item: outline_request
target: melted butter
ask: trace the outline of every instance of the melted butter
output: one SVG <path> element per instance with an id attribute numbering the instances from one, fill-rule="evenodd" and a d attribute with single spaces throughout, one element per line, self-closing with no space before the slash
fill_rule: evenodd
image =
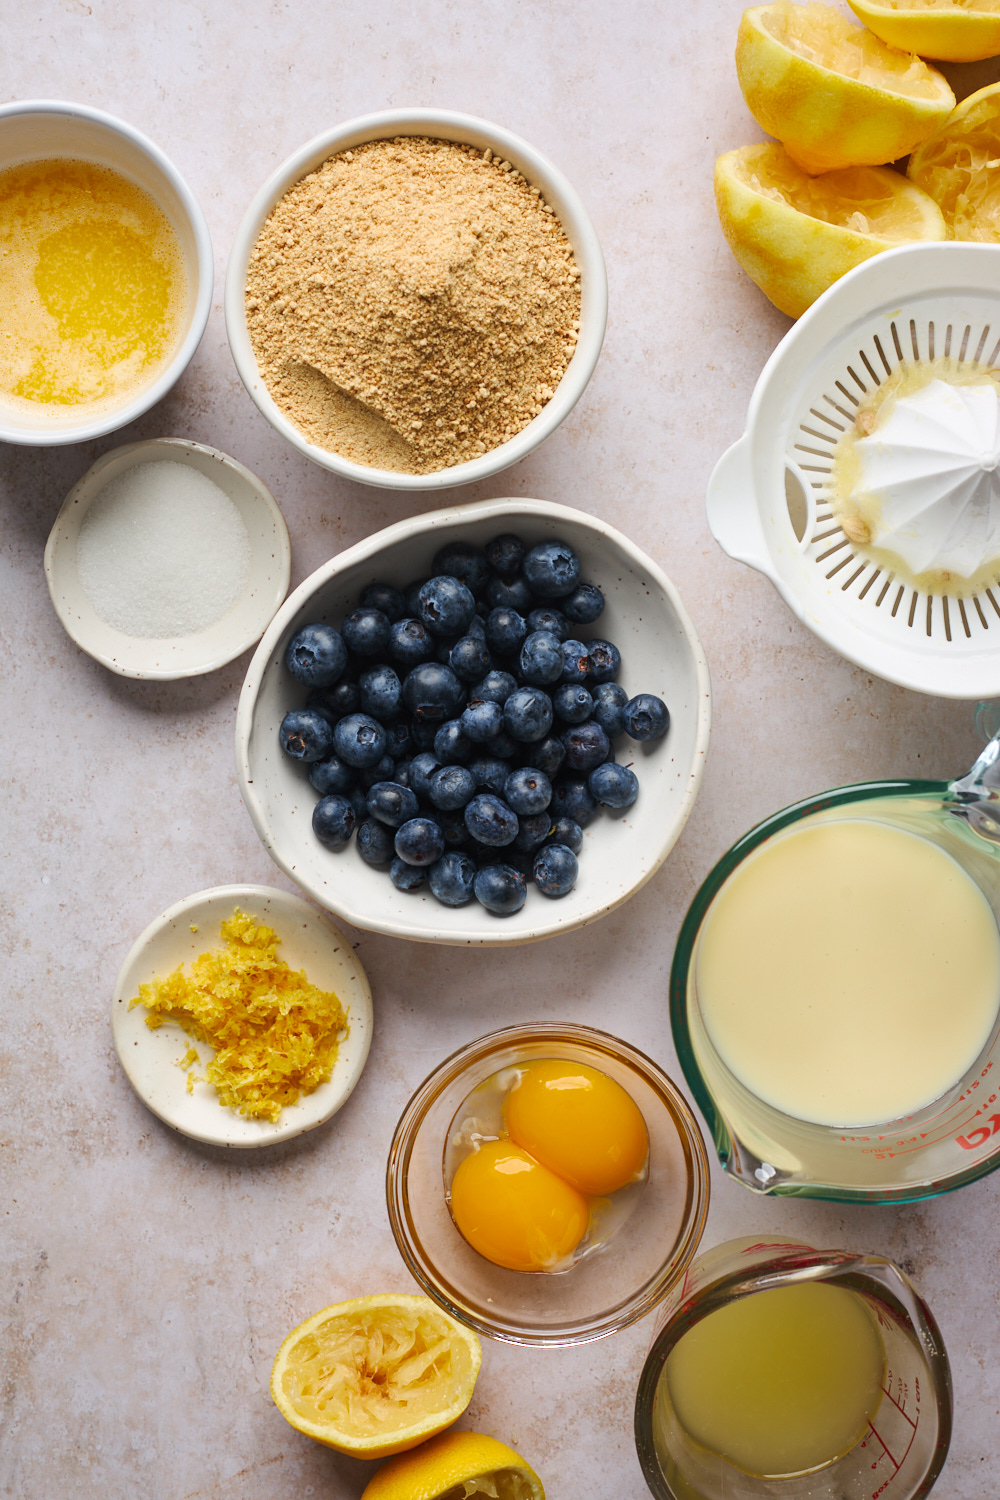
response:
<path id="1" fill-rule="evenodd" d="M 15 405 L 98 408 L 118 403 L 151 381 L 172 356 L 182 335 L 189 295 L 183 252 L 173 226 L 149 194 L 115 171 L 83 162 L 51 158 L 0 172 L 0 301 L 5 313 L 0 339 L 0 397 Z"/>

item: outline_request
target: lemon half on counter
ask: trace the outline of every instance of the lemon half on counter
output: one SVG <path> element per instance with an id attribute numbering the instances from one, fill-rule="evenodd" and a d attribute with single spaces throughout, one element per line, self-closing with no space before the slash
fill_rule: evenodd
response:
<path id="1" fill-rule="evenodd" d="M 901 158 L 939 129 L 954 107 L 955 97 L 945 77 L 911 53 L 892 48 L 824 3 L 794 4 L 787 0 L 778 0 L 743 12 L 736 49 L 737 73 L 746 104 L 762 128 L 780 140 L 794 163 L 812 175 L 855 165 L 880 165 Z"/>
<path id="2" fill-rule="evenodd" d="M 866 259 L 895 245 L 917 241 L 942 241 L 949 236 L 938 204 L 898 172 L 879 166 L 850 167 L 811 178 L 795 165 L 781 146 L 764 144 L 739 148 L 718 157 L 715 170 L 716 203 L 724 235 L 739 264 L 780 310 L 796 318 L 838 278 Z"/>
<path id="3" fill-rule="evenodd" d="M 502 1500 L 545 1500 L 543 1486 L 532 1468 L 513 1450 L 491 1437 L 469 1432 L 445 1433 L 411 1452 L 389 1461 L 374 1477 L 363 1492 L 362 1500 L 473 1500 L 479 1496 Z"/>
<path id="4" fill-rule="evenodd" d="M 951 234 L 955 239 L 988 242 L 1000 242 L 1000 84 L 992 84 L 969 96 L 955 109 L 940 131 L 913 153 L 906 173 L 913 183 L 937 201 Z"/>
<path id="5" fill-rule="evenodd" d="M 337 1451 L 362 1458 L 380 1458 L 405 1451 L 441 1432 L 462 1414 L 472 1397 L 481 1362 L 481 1347 L 477 1336 L 424 1296 L 389 1293 L 357 1298 L 324 1308 L 294 1329 L 280 1346 L 272 1369 L 271 1394 L 282 1415 L 296 1430 Z"/>
<path id="6" fill-rule="evenodd" d="M 851 8 L 870 30 L 887 43 L 941 61 L 967 62 L 985 59 L 1000 54 L 1000 7 L 995 0 L 846 0 Z"/>

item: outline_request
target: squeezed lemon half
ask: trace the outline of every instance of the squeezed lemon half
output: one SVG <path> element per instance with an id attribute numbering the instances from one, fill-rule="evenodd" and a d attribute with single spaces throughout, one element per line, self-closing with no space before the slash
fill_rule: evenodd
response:
<path id="1" fill-rule="evenodd" d="M 357 1457 L 378 1458 L 402 1452 L 441 1432 L 461 1415 L 471 1399 L 481 1363 L 481 1347 L 477 1336 L 424 1296 L 388 1292 L 350 1300 L 324 1308 L 293 1330 L 280 1346 L 272 1371 L 271 1394 L 281 1413 L 296 1430 L 335 1450 Z"/>
<path id="2" fill-rule="evenodd" d="M 1000 0 L 847 0 L 851 8 L 872 32 L 888 43 L 937 60 L 963 62 L 982 60 L 1000 54 Z"/>
<path id="3" fill-rule="evenodd" d="M 504 1444 L 490 1437 L 470 1432 L 451 1432 L 433 1439 L 411 1452 L 389 1461 L 371 1480 L 362 1495 L 362 1500 L 472 1500 L 476 1497 L 489 1497 L 493 1500 L 544 1500 L 544 1489 L 538 1476 L 522 1457 Z"/>
<path id="4" fill-rule="evenodd" d="M 940 241 L 949 237 L 939 206 L 914 184 L 890 168 L 875 166 L 849 167 L 811 178 L 794 164 L 780 145 L 745 146 L 718 157 L 715 170 L 716 201 L 722 230 L 737 261 L 780 310 L 796 318 L 838 278 L 869 257 L 892 246 L 913 241 Z"/>
<path id="5" fill-rule="evenodd" d="M 942 128 L 912 155 L 907 174 L 912 182 L 937 202 L 950 232 L 955 239 L 990 242 L 1000 242 L 1000 84 L 992 84 L 969 96 L 954 110 Z"/>
<path id="6" fill-rule="evenodd" d="M 748 107 L 760 125 L 782 142 L 790 158 L 805 171 L 814 174 L 857 165 L 879 165 L 899 159 L 935 132 L 954 108 L 955 97 L 945 77 L 913 54 L 889 46 L 824 3 L 793 4 L 788 0 L 778 0 L 743 12 L 736 47 L 737 74 Z"/>

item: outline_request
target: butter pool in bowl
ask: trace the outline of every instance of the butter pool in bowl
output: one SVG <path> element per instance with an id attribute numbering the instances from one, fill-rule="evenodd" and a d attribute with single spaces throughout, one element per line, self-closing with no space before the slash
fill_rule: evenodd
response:
<path id="1" fill-rule="evenodd" d="M 295 590 L 277 613 L 251 661 L 237 712 L 237 778 L 256 830 L 277 865 L 317 902 L 356 926 L 412 940 L 451 944 L 503 945 L 533 941 L 584 926 L 620 906 L 656 873 L 672 848 L 694 805 L 707 752 L 710 720 L 710 684 L 704 653 L 677 590 L 659 566 L 621 533 L 593 516 L 549 502 L 517 498 L 485 501 L 414 517 L 381 531 L 330 560 Z M 630 696 L 645 691 L 664 698 L 672 721 L 664 740 L 620 745 L 620 757 L 632 763 L 639 781 L 638 801 L 623 814 L 601 813 L 585 828 L 577 884 L 562 900 L 548 900 L 530 884 L 524 907 L 511 917 L 494 916 L 475 901 L 458 908 L 443 907 L 425 887 L 409 893 L 396 890 L 385 871 L 364 864 L 352 841 L 341 852 L 331 852 L 317 841 L 310 822 L 318 796 L 307 780 L 307 768 L 289 759 L 279 747 L 278 730 L 285 713 L 303 705 L 308 691 L 292 679 L 283 660 L 289 640 L 304 625 L 322 620 L 338 627 L 367 584 L 377 580 L 401 587 L 429 573 L 433 556 L 447 543 L 458 540 L 480 546 L 501 533 L 517 533 L 528 547 L 545 540 L 562 539 L 580 555 L 583 578 L 604 590 L 607 608 L 593 625 L 580 627 L 581 639 L 606 638 L 618 644 L 623 660 L 620 682 Z"/>

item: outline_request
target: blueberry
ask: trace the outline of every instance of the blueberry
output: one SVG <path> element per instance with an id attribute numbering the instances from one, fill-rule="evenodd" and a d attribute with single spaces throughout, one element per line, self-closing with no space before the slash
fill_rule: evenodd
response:
<path id="1" fill-rule="evenodd" d="M 513 848 L 524 853 L 533 853 L 546 839 L 552 826 L 548 811 L 519 817 L 519 829 Z"/>
<path id="2" fill-rule="evenodd" d="M 314 789 L 323 796 L 334 794 L 344 795 L 350 792 L 357 783 L 358 774 L 356 769 L 348 765 L 334 754 L 325 759 L 311 764 L 309 772 L 309 780 Z"/>
<path id="3" fill-rule="evenodd" d="M 356 839 L 358 851 L 367 864 L 380 866 L 389 864 L 393 853 L 393 841 L 391 832 L 384 824 L 372 818 L 368 818 L 358 824 Z"/>
<path id="4" fill-rule="evenodd" d="M 485 639 L 481 639 L 470 633 L 460 638 L 450 649 L 448 663 L 459 680 L 466 683 L 474 683 L 490 670 L 492 661 Z"/>
<path id="5" fill-rule="evenodd" d="M 473 899 L 474 892 L 473 888 L 476 868 L 472 859 L 463 853 L 451 851 L 445 853 L 429 869 L 429 883 L 432 894 L 445 905 L 455 907 L 465 905 Z"/>
<path id="6" fill-rule="evenodd" d="M 536 744 L 530 745 L 525 752 L 530 758 L 531 764 L 548 776 L 551 781 L 559 770 L 565 758 L 565 748 L 560 740 L 554 736 L 549 735 Z"/>
<path id="7" fill-rule="evenodd" d="M 520 675 L 523 682 L 537 686 L 549 685 L 556 682 L 562 677 L 563 661 L 560 642 L 557 636 L 547 631 L 537 631 L 528 635 L 522 645 L 519 658 Z"/>
<path id="8" fill-rule="evenodd" d="M 402 708 L 401 685 L 398 675 L 391 666 L 379 665 L 362 672 L 358 684 L 363 712 L 384 722 L 396 718 Z"/>
<path id="9" fill-rule="evenodd" d="M 403 719 L 386 727 L 386 753 L 396 760 L 400 760 L 408 756 L 412 748 L 412 739 L 409 726 Z"/>
<path id="10" fill-rule="evenodd" d="M 349 765 L 361 768 L 373 766 L 381 759 L 385 752 L 386 736 L 384 728 L 371 716 L 359 713 L 346 716 L 338 722 L 333 731 L 333 747 L 339 757 Z"/>
<path id="11" fill-rule="evenodd" d="M 624 689 L 616 682 L 604 682 L 594 686 L 593 694 L 594 702 L 593 717 L 601 726 L 610 739 L 616 738 L 625 732 L 623 709 L 629 697 Z"/>
<path id="12" fill-rule="evenodd" d="M 558 718 L 570 725 L 580 724 L 591 717 L 594 701 L 589 691 L 581 685 L 570 683 L 564 683 L 557 688 L 553 695 L 553 709 Z"/>
<path id="13" fill-rule="evenodd" d="M 410 786 L 419 798 L 427 800 L 429 796 L 431 778 L 440 767 L 441 763 L 436 756 L 428 752 L 421 752 L 410 761 Z"/>
<path id="14" fill-rule="evenodd" d="M 623 809 L 631 806 L 637 799 L 639 788 L 638 779 L 629 767 L 610 763 L 600 765 L 592 770 L 588 778 L 588 789 L 599 804 L 616 809 Z"/>
<path id="15" fill-rule="evenodd" d="M 502 534 L 490 541 L 485 548 L 485 556 L 488 563 L 504 582 L 510 583 L 520 571 L 525 554 L 525 547 L 520 538 L 512 534 Z"/>
<path id="16" fill-rule="evenodd" d="M 394 778 L 397 784 L 409 788 L 410 786 L 410 760 L 401 760 L 396 763 L 395 775 Z"/>
<path id="17" fill-rule="evenodd" d="M 428 874 L 424 868 L 411 865 L 395 855 L 390 863 L 389 876 L 394 886 L 401 891 L 408 892 L 415 890 L 424 884 Z"/>
<path id="18" fill-rule="evenodd" d="M 527 892 L 526 877 L 508 864 L 502 865 L 485 865 L 476 872 L 473 885 L 475 897 L 485 908 L 494 914 L 504 916 L 514 914 L 523 907 Z"/>
<path id="19" fill-rule="evenodd" d="M 293 710 L 286 714 L 279 728 L 279 742 L 285 753 L 295 759 L 309 763 L 322 760 L 329 756 L 335 745 L 335 730 L 324 715 L 314 709 Z"/>
<path id="20" fill-rule="evenodd" d="M 388 651 L 393 661 L 408 669 L 431 659 L 435 654 L 435 645 L 432 637 L 420 621 L 414 618 L 405 618 L 394 623 L 391 629 Z"/>
<path id="21" fill-rule="evenodd" d="M 490 757 L 508 760 L 513 758 L 521 747 L 506 731 L 502 731 L 484 744 L 483 748 Z"/>
<path id="22" fill-rule="evenodd" d="M 496 576 L 491 579 L 486 592 L 486 599 L 491 607 L 499 607 L 512 609 L 525 616 L 533 608 L 534 600 L 530 587 L 521 574 L 511 580 L 505 581 Z"/>
<path id="23" fill-rule="evenodd" d="M 528 633 L 528 627 L 522 615 L 512 608 L 499 607 L 493 609 L 485 620 L 486 641 L 490 649 L 501 655 L 512 655 L 519 650 Z"/>
<path id="24" fill-rule="evenodd" d="M 313 623 L 305 626 L 294 635 L 286 648 L 285 663 L 290 673 L 297 681 L 312 687 L 330 686 L 340 678 L 347 664 L 347 649 L 340 633 L 333 627 L 323 623 Z"/>
<path id="25" fill-rule="evenodd" d="M 471 839 L 464 821 L 463 809 L 454 810 L 438 810 L 437 820 L 442 832 L 447 850 L 467 845 Z"/>
<path id="26" fill-rule="evenodd" d="M 410 728 L 413 744 L 416 751 L 421 752 L 432 750 L 438 727 L 434 721 L 411 721 Z"/>
<path id="27" fill-rule="evenodd" d="M 552 786 L 548 776 L 533 767 L 522 767 L 511 772 L 506 781 L 503 795 L 510 807 L 521 817 L 542 813 L 549 807 L 552 795 Z"/>
<path id="28" fill-rule="evenodd" d="M 522 742 L 531 742 L 543 739 L 548 733 L 552 725 L 552 705 L 549 696 L 536 686 L 526 686 L 518 689 L 506 700 L 503 710 L 504 724 L 507 731 L 513 738 Z"/>
<path id="29" fill-rule="evenodd" d="M 561 649 L 563 668 L 561 682 L 577 684 L 583 683 L 589 674 L 590 662 L 587 646 L 575 639 L 562 640 Z"/>
<path id="30" fill-rule="evenodd" d="M 594 683 L 602 683 L 616 679 L 621 667 L 621 657 L 617 647 L 613 643 L 603 640 L 594 640 L 589 642 L 587 647 L 590 664 L 589 676 Z"/>
<path id="31" fill-rule="evenodd" d="M 312 818 L 313 831 L 324 846 L 332 850 L 343 849 L 349 841 L 357 823 L 355 812 L 349 800 L 341 795 L 325 795 L 314 807 Z"/>
<path id="32" fill-rule="evenodd" d="M 472 742 L 463 731 L 460 719 L 451 719 L 436 730 L 433 745 L 434 754 L 441 765 L 464 763 L 470 759 L 473 748 Z"/>
<path id="33" fill-rule="evenodd" d="M 344 641 L 350 651 L 359 656 L 368 658 L 385 655 L 388 650 L 391 633 L 391 623 L 379 609 L 357 608 L 346 617 L 341 628 Z"/>
<path id="34" fill-rule="evenodd" d="M 366 795 L 371 788 L 380 781 L 395 781 L 395 763 L 392 757 L 386 754 L 373 766 L 363 768 L 359 774 L 359 782 Z"/>
<path id="35" fill-rule="evenodd" d="M 554 843 L 566 845 L 575 854 L 579 854 L 583 840 L 583 833 L 579 824 L 567 817 L 559 817 L 552 821 L 544 843 Z"/>
<path id="36" fill-rule="evenodd" d="M 437 823 L 427 816 L 417 816 L 404 823 L 396 832 L 394 844 L 396 854 L 407 863 L 423 867 L 434 863 L 443 854 L 445 846 L 443 833 Z"/>
<path id="37" fill-rule="evenodd" d="M 465 584 L 452 576 L 443 575 L 429 579 L 421 588 L 417 597 L 417 613 L 419 618 L 432 635 L 438 638 L 460 636 L 465 632 L 475 612 L 475 601 L 472 594 Z"/>
<path id="38" fill-rule="evenodd" d="M 502 707 L 506 700 L 517 688 L 517 681 L 510 673 L 495 669 L 488 672 L 485 677 L 470 689 L 470 699 L 480 699 L 497 703 Z"/>
<path id="39" fill-rule="evenodd" d="M 480 757 L 472 761 L 469 768 L 476 782 L 477 789 L 483 788 L 500 796 L 503 792 L 510 769 L 504 760 L 496 757 Z"/>
<path id="40" fill-rule="evenodd" d="M 392 828 L 397 828 L 403 823 L 417 816 L 419 809 L 418 798 L 412 790 L 390 781 L 379 781 L 372 786 L 367 795 L 367 809 L 369 814 L 380 822 Z"/>
<path id="41" fill-rule="evenodd" d="M 429 799 L 436 808 L 445 811 L 454 811 L 465 807 L 476 792 L 476 782 L 471 772 L 464 767 L 456 765 L 447 765 L 435 772 L 430 781 Z"/>
<path id="42" fill-rule="evenodd" d="M 513 842 L 518 832 L 518 818 L 506 802 L 493 793 L 479 793 L 470 800 L 465 809 L 465 822 L 470 834 L 481 843 L 491 846 L 503 846 Z"/>
<path id="43" fill-rule="evenodd" d="M 373 582 L 365 587 L 360 596 L 359 604 L 363 608 L 381 611 L 392 624 L 402 619 L 406 611 L 404 596 L 399 590 L 383 582 Z"/>
<path id="44" fill-rule="evenodd" d="M 420 590 L 429 579 L 425 577 L 417 580 L 408 586 L 405 592 L 405 609 L 407 615 L 416 618 L 419 614 L 417 602 Z"/>
<path id="45" fill-rule="evenodd" d="M 411 670 L 403 681 L 403 703 L 417 721 L 442 721 L 457 716 L 466 700 L 467 693 L 466 689 L 449 667 L 432 662 L 425 662 Z"/>
<path id="46" fill-rule="evenodd" d="M 476 598 L 485 590 L 490 578 L 490 566 L 483 551 L 465 542 L 457 541 L 445 545 L 434 557 L 432 564 L 434 574 L 450 576 L 460 580 Z"/>
<path id="47" fill-rule="evenodd" d="M 660 738 L 666 734 L 670 723 L 670 715 L 666 704 L 657 696 L 643 693 L 634 697 L 624 706 L 623 715 L 625 731 L 633 740 L 644 741 Z"/>
<path id="48" fill-rule="evenodd" d="M 319 695 L 327 708 L 338 718 L 359 710 L 361 705 L 359 685 L 356 681 L 343 679 L 333 687 L 319 690 Z"/>
<path id="49" fill-rule="evenodd" d="M 500 704 L 487 700 L 477 700 L 473 699 L 464 710 L 459 721 L 463 733 L 471 743 L 478 745 L 484 744 L 495 738 L 503 730 L 504 714 Z"/>
<path id="50" fill-rule="evenodd" d="M 367 817 L 367 809 L 366 794 L 359 786 L 355 786 L 347 795 L 352 806 L 359 826 Z"/>
<path id="51" fill-rule="evenodd" d="M 565 845 L 554 843 L 546 845 L 536 853 L 533 865 L 533 874 L 536 885 L 542 894 L 553 899 L 564 897 L 574 887 L 578 874 L 578 861 L 573 851 Z"/>
<path id="52" fill-rule="evenodd" d="M 588 772 L 603 762 L 610 747 L 607 735 L 597 722 L 592 719 L 572 726 L 559 735 L 566 750 L 565 766 L 571 770 Z"/>
<path id="53" fill-rule="evenodd" d="M 583 583 L 562 603 L 562 610 L 569 621 L 576 624 L 591 624 L 602 614 L 605 607 L 605 599 L 601 590 L 593 584 Z"/>
<path id="54" fill-rule="evenodd" d="M 571 778 L 556 783 L 553 788 L 553 796 L 550 808 L 554 820 L 568 818 L 583 828 L 591 821 L 596 811 L 597 804 L 590 792 L 585 781 L 581 779 Z"/>
<path id="55" fill-rule="evenodd" d="M 485 618 L 478 613 L 479 607 L 477 602 L 477 613 L 473 615 L 467 628 L 467 634 L 481 641 L 485 642 L 486 637 L 485 628 Z"/>
<path id="56" fill-rule="evenodd" d="M 331 708 L 326 699 L 326 689 L 312 689 L 309 694 L 306 701 L 305 707 L 318 713 L 325 718 L 332 728 L 343 715 Z"/>
<path id="57" fill-rule="evenodd" d="M 553 540 L 536 545 L 526 555 L 523 566 L 524 575 L 532 591 L 540 597 L 547 600 L 567 597 L 575 591 L 579 582 L 581 569 L 579 558 L 565 542 Z"/>
<path id="58" fill-rule="evenodd" d="M 557 609 L 550 607 L 543 607 L 531 611 L 527 618 L 528 629 L 532 632 L 545 631 L 555 635 L 560 642 L 564 641 L 569 633 L 568 622 L 565 616 Z"/>

